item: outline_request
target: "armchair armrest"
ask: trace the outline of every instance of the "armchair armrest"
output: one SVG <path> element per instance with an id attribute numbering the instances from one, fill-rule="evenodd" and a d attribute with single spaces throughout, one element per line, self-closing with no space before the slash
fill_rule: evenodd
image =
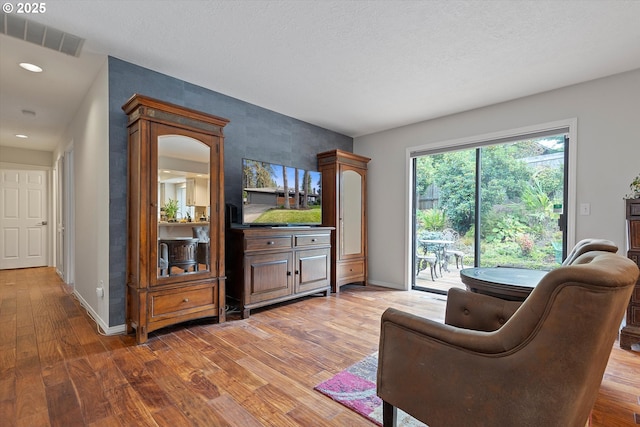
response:
<path id="1" fill-rule="evenodd" d="M 395 335 L 399 334 L 405 337 L 412 336 L 411 340 L 435 342 L 439 346 L 446 343 L 446 347 L 467 353 L 475 353 L 488 356 L 497 355 L 511 350 L 520 338 L 522 331 L 514 339 L 513 334 L 500 334 L 499 331 L 490 332 L 465 329 L 438 322 L 392 308 L 388 308 L 382 315 L 381 322 L 381 333 L 379 353 L 382 354 L 386 335 Z M 394 349 L 387 349 L 387 355 L 390 351 Z"/>
<path id="2" fill-rule="evenodd" d="M 448 292 L 447 302 L 445 316 L 445 323 L 449 325 L 467 329 L 482 331 L 494 331 L 498 329 L 512 316 L 522 303 L 514 301 L 509 301 L 456 288 L 451 288 Z"/>

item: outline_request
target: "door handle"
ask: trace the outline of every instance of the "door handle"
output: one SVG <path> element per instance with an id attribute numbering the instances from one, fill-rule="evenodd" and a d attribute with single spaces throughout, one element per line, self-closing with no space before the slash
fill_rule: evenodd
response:
<path id="1" fill-rule="evenodd" d="M 47 225 L 48 222 L 47 221 L 43 221 L 39 223 L 36 225 L 40 225 L 42 226 Z"/>

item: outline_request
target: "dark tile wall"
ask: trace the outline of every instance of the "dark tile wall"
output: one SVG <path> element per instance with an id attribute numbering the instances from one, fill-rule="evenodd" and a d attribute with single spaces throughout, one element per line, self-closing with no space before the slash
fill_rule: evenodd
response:
<path id="1" fill-rule="evenodd" d="M 121 325 L 125 322 L 126 212 L 127 188 L 126 180 L 127 170 L 127 141 L 126 116 L 120 107 L 135 93 L 145 95 L 226 118 L 231 122 L 224 128 L 225 138 L 225 198 L 227 203 L 241 207 L 241 159 L 244 157 L 308 169 L 316 169 L 316 153 L 337 148 L 349 151 L 353 150 L 353 139 L 348 137 L 177 79 L 115 58 L 109 57 L 109 150 L 110 218 L 109 235 L 110 239 L 109 292 L 109 326 Z"/>

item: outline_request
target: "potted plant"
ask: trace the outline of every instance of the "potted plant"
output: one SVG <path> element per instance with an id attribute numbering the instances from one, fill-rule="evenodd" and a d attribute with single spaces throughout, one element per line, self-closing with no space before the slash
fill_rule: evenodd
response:
<path id="1" fill-rule="evenodd" d="M 177 200 L 176 200 L 169 198 L 169 200 L 165 203 L 164 210 L 167 216 L 167 220 L 170 222 L 174 222 L 176 221 L 176 217 L 178 210 L 178 204 Z"/>
<path id="2" fill-rule="evenodd" d="M 640 174 L 633 179 L 629 186 L 631 193 L 628 194 L 623 198 L 628 199 L 635 199 L 640 198 Z"/>

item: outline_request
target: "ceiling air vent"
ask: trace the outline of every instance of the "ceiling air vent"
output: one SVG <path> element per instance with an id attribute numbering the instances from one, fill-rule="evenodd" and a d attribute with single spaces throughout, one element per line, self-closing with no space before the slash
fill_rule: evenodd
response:
<path id="1" fill-rule="evenodd" d="M 76 36 L 42 24 L 22 18 L 14 14 L 9 14 L 2 12 L 0 15 L 1 19 L 0 26 L 3 34 L 13 37 L 54 50 L 61 52 L 65 54 L 78 57 L 85 39 Z"/>

